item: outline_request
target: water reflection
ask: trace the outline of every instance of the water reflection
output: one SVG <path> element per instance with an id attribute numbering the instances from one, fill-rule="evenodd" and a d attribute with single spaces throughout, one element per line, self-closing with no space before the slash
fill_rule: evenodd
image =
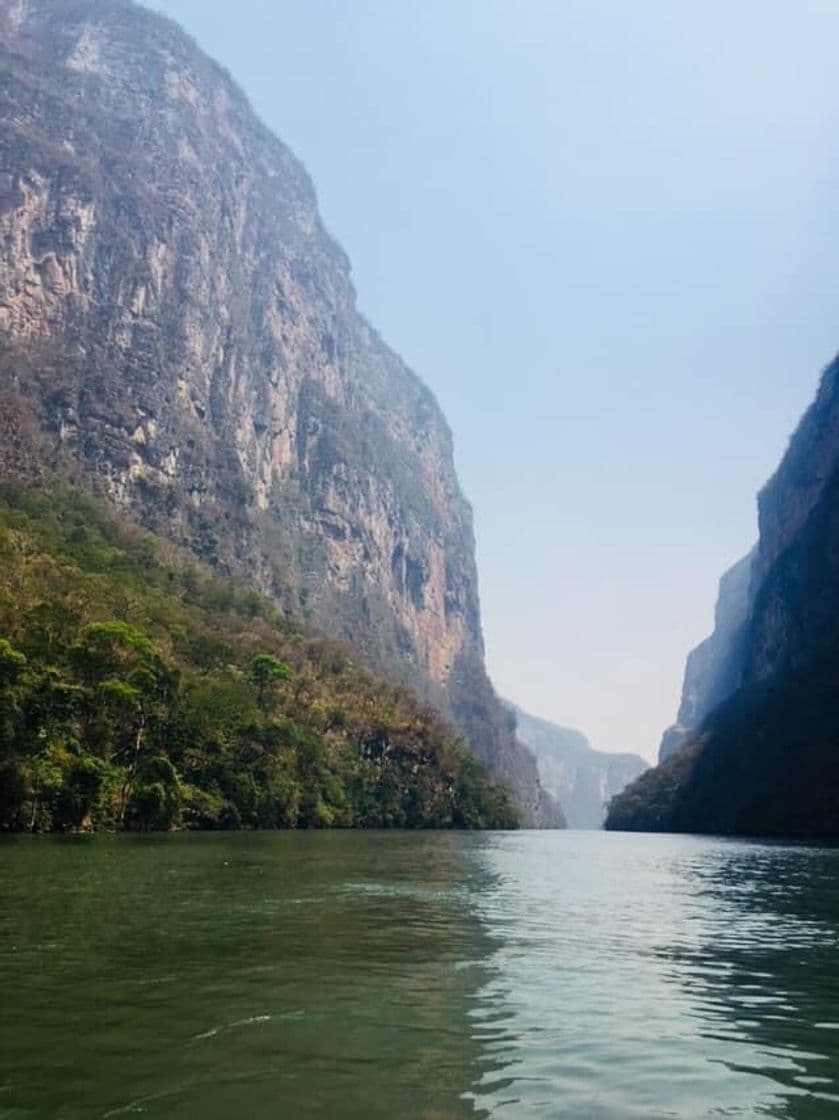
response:
<path id="1" fill-rule="evenodd" d="M 801 1120 L 839 1115 L 839 935 L 839 850 L 787 845 L 755 845 L 718 842 L 710 859 L 707 851 L 682 866 L 687 888 L 695 893 L 695 906 L 691 917 L 697 933 L 695 946 L 675 946 L 669 956 L 705 1025 L 703 1033 L 707 1039 L 733 1044 L 735 1055 L 725 1061 L 729 1068 L 769 1077 L 779 1087 L 771 1114 Z M 738 1056 L 747 1041 L 755 1048 L 748 1058 Z"/>
<path id="2" fill-rule="evenodd" d="M 826 1120 L 839 1114 L 837 931 L 839 927 L 839 853 L 830 850 L 736 843 L 687 837 L 641 837 L 591 834 L 528 835 L 490 839 L 482 854 L 495 872 L 479 903 L 480 917 L 498 944 L 480 997 L 476 1034 L 494 1065 L 476 1086 L 476 1098 L 494 1118 L 549 1117 L 595 1120 L 772 1116 L 789 1120 Z"/>
<path id="3" fill-rule="evenodd" d="M 3 902 L 0 914 L 0 1117 L 73 1119 L 141 1114 L 171 1120 L 296 1117 L 529 1120 L 637 1120 L 774 1117 L 778 1120 L 823 1120 L 839 1115 L 839 852 L 675 837 L 526 833 L 474 836 L 443 834 L 291 834 L 20 840 L 0 843 Z"/>
<path id="4" fill-rule="evenodd" d="M 334 834 L 155 838 L 105 838 L 68 844 L 36 840 L 0 847 L 5 882 L 0 964 L 5 1005 L 16 1013 L 0 1020 L 0 1115 L 82 1117 L 140 1114 L 171 1117 L 452 1117 L 485 1115 L 467 1093 L 488 1066 L 471 1017 L 477 993 L 485 986 L 496 945 L 475 915 L 474 900 L 492 887 L 492 869 L 469 858 L 470 844 L 450 835 L 392 836 Z"/>

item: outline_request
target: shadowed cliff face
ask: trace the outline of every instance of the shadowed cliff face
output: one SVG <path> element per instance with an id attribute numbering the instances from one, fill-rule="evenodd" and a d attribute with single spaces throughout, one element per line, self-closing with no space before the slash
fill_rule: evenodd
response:
<path id="1" fill-rule="evenodd" d="M 686 665 L 681 702 L 676 723 L 665 731 L 659 749 L 659 761 L 663 761 L 676 751 L 709 713 L 737 688 L 742 670 L 744 630 L 749 611 L 749 596 L 754 553 L 750 553 L 726 572 L 721 579 L 715 613 L 715 627 L 713 633 L 689 654 Z"/>
<path id="2" fill-rule="evenodd" d="M 409 683 L 463 726 L 476 753 L 512 787 L 527 821 L 545 821 L 553 811 L 539 789 L 535 763 L 511 733 L 484 672 L 471 515 L 454 473 L 450 432 L 432 395 L 357 313 L 347 258 L 322 228 L 312 184 L 296 158 L 258 122 L 240 91 L 175 25 L 125 0 L 0 0 L 0 324 L 3 385 L 24 417 L 15 430 L 40 432 L 37 459 L 96 480 L 112 500 L 151 527 L 185 544 L 224 572 L 245 578 L 321 630 L 354 643 L 374 663 Z"/>
<path id="3" fill-rule="evenodd" d="M 825 372 L 815 401 L 803 418 L 778 469 L 759 497 L 759 541 L 753 562 L 747 614 L 741 633 L 734 683 L 723 702 L 702 719 L 682 747 L 634 784 L 612 803 L 606 827 L 825 837 L 839 837 L 839 706 L 836 683 L 839 678 L 839 358 Z"/>
<path id="4" fill-rule="evenodd" d="M 836 490 L 839 467 L 839 357 L 825 370 L 815 402 L 804 416 L 779 467 L 760 494 L 758 503 L 760 538 L 754 573 L 755 593 L 743 679 L 746 684 L 766 681 L 779 673 L 803 671 L 812 659 L 831 649 L 836 638 L 839 615 L 839 542 L 836 538 Z"/>

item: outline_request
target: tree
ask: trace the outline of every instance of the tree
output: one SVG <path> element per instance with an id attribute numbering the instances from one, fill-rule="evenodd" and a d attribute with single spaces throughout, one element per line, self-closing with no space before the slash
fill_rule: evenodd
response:
<path id="1" fill-rule="evenodd" d="M 265 712 L 274 693 L 275 686 L 281 682 L 287 682 L 293 679 L 294 673 L 290 666 L 273 655 L 266 653 L 259 653 L 251 660 L 250 678 L 257 688 L 260 706 Z"/>
<path id="2" fill-rule="evenodd" d="M 168 758 L 158 756 L 147 760 L 138 771 L 136 784 L 131 792 L 127 810 L 130 823 L 144 830 L 169 830 L 179 822 L 182 804 L 182 794 L 178 773 Z"/>
<path id="3" fill-rule="evenodd" d="M 75 660 L 87 682 L 96 688 L 101 705 L 100 714 L 106 720 L 106 753 L 115 760 L 128 761 L 120 798 L 117 821 L 121 825 L 124 821 L 133 783 L 151 719 L 157 708 L 163 714 L 175 688 L 176 678 L 167 668 L 147 636 L 128 623 L 116 620 L 85 625 L 74 649 Z"/>
<path id="4" fill-rule="evenodd" d="M 27 663 L 25 655 L 13 647 L 8 640 L 0 638 L 0 745 L 11 742 L 14 737 L 14 728 L 19 715 L 22 696 L 22 690 L 20 686 Z"/>

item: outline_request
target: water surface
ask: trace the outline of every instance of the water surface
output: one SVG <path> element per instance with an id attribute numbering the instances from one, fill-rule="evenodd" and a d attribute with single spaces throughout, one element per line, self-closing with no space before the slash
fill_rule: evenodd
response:
<path id="1" fill-rule="evenodd" d="M 470 1117 L 608 1120 L 723 1117 L 832 1118 L 839 1114 L 839 850 L 678 837 L 527 832 L 515 834 L 286 833 L 7 839 L 0 843 L 0 1117 L 6 1120 L 140 1116 L 208 1120 L 315 1117 L 450 1118 Z"/>

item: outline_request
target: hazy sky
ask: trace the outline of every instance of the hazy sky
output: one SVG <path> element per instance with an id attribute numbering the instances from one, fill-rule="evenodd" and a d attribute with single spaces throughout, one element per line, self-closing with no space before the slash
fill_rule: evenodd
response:
<path id="1" fill-rule="evenodd" d="M 233 72 L 264 119 L 300 156 L 315 179 L 326 224 L 351 255 L 361 309 L 435 391 L 454 430 L 459 477 L 475 508 L 484 623 L 490 671 L 500 691 L 537 715 L 581 728 L 599 746 L 654 755 L 662 729 L 675 715 L 686 651 L 709 631 L 718 576 L 754 542 L 756 491 L 771 472 L 839 339 L 839 222 L 835 213 L 839 172 L 839 4 L 832 0 L 702 0 L 288 0 L 156 0 Z"/>

